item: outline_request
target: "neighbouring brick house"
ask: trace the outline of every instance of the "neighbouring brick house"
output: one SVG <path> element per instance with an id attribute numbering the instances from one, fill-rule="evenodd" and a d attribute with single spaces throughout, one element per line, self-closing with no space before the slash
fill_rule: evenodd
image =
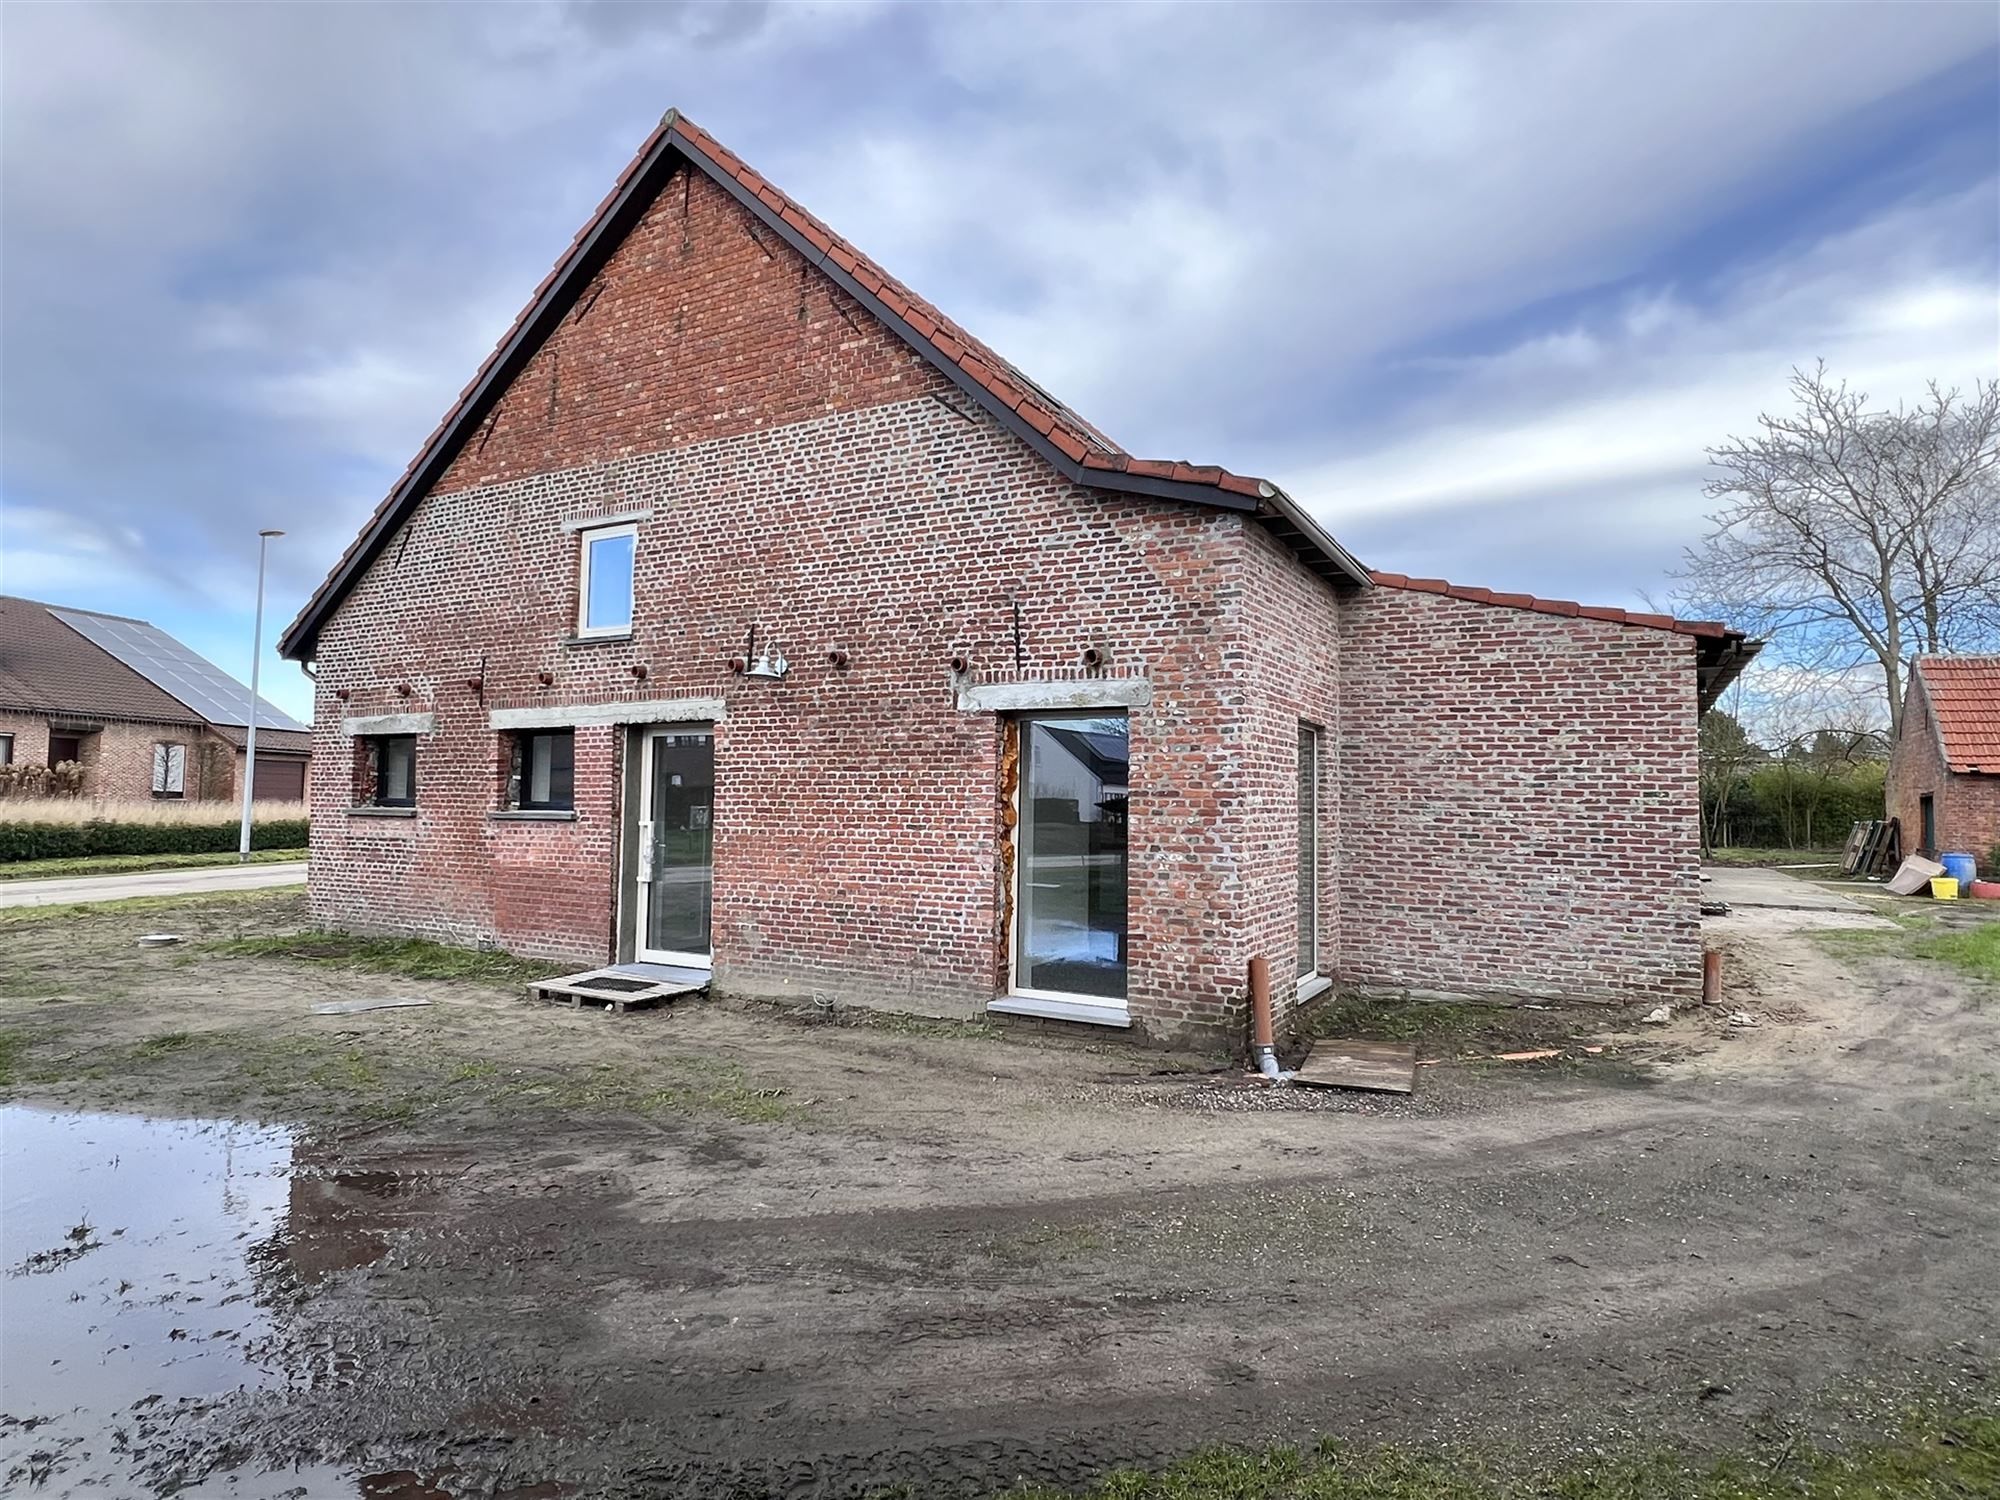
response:
<path id="1" fill-rule="evenodd" d="M 1388 988 L 1622 999 L 1687 997 L 1699 988 L 1696 720 L 1755 647 L 1727 628 L 1370 573 L 1274 484 L 1216 468 L 1135 459 L 840 239 L 687 120 L 669 113 L 280 643 L 317 666 L 311 902 L 320 923 L 499 945 L 550 958 L 711 965 L 719 990 L 968 1014 L 992 1010 L 1182 1034 L 1241 1024 L 1248 958 L 1269 957 L 1290 1005 L 1338 980 Z"/>
<path id="2" fill-rule="evenodd" d="M 175 639 L 143 621 L 0 595 L 0 764 L 52 766 L 69 761 L 82 766 L 82 796 L 110 800 L 233 800 L 241 795 L 250 692 Z M 258 721 L 257 796 L 272 800 L 301 800 L 312 738 L 307 727 L 263 701 Z"/>
<path id="3" fill-rule="evenodd" d="M 1923 656 L 1914 661 L 1905 694 L 1901 732 L 1892 752 L 1887 781 L 1887 811 L 1899 820 L 1904 848 L 1929 855 L 1948 850 L 1974 854 L 1983 878 L 1996 880 L 2000 864 L 2000 656 Z"/>

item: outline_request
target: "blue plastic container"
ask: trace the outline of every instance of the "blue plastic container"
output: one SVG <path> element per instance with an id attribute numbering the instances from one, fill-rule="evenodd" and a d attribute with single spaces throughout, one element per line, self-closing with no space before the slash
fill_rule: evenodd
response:
<path id="1" fill-rule="evenodd" d="M 1938 855 L 1939 862 L 1944 865 L 1946 874 L 1958 881 L 1961 891 L 1966 891 L 1976 878 L 1976 862 L 1972 853 L 1948 852 Z"/>

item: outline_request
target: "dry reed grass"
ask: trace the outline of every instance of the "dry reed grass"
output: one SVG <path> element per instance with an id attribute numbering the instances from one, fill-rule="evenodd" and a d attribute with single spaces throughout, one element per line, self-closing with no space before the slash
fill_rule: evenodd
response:
<path id="1" fill-rule="evenodd" d="M 165 800 L 119 800 L 78 797 L 70 798 L 0 798 L 0 822 L 74 825 L 97 821 L 176 826 L 238 823 L 241 804 L 230 800 L 185 801 Z M 253 823 L 304 819 L 308 816 L 307 804 L 301 801 L 265 801 L 253 803 Z"/>

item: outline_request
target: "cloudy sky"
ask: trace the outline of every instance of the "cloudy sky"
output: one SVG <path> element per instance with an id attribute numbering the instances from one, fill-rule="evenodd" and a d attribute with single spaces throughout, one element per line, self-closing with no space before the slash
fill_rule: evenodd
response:
<path id="1" fill-rule="evenodd" d="M 1987 4 L 930 8 L 853 5 L 6 6 L 0 29 L 0 588 L 150 618 L 246 676 L 257 527 L 278 525 L 267 638 L 288 621 L 667 106 L 682 110 L 1136 452 L 1225 464 L 1283 482 L 1372 566 L 1617 605 L 1663 592 L 1666 569 L 1701 530 L 1702 451 L 1780 400 L 1789 367 L 1818 358 L 1882 398 L 2000 373 L 2000 15 Z M 310 701 L 296 668 L 266 657 L 269 693 L 296 712 Z"/>

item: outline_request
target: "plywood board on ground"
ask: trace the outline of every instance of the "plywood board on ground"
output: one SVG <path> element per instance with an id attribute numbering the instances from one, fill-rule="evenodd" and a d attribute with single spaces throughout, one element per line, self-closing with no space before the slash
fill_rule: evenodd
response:
<path id="1" fill-rule="evenodd" d="M 1318 1040 L 1305 1064 L 1294 1072 L 1293 1083 L 1306 1086 L 1347 1088 L 1408 1094 L 1413 1090 L 1416 1066 L 1415 1045 L 1336 1039 Z"/>
<path id="2" fill-rule="evenodd" d="M 1911 856 L 1905 860 L 1895 876 L 1887 884 L 1887 888 L 1891 893 L 1901 896 L 1915 895 L 1926 887 L 1931 879 L 1945 874 L 1945 867 L 1941 864 L 1919 856 Z"/>

